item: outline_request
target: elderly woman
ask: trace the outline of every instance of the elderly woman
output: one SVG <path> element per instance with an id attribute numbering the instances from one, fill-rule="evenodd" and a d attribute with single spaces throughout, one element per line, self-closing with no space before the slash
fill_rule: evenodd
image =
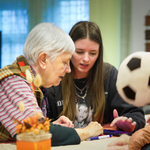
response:
<path id="1" fill-rule="evenodd" d="M 71 71 L 69 65 L 71 57 L 74 52 L 75 48 L 73 43 L 69 35 L 57 27 L 52 24 L 48 23 L 41 23 L 34 27 L 29 34 L 26 40 L 23 51 L 25 56 L 19 56 L 13 64 L 0 69 L 0 133 L 1 131 L 0 141 L 7 141 L 12 138 L 16 139 L 16 127 L 17 123 L 14 123 L 14 119 L 15 120 L 21 121 L 33 115 L 35 111 L 41 113 L 42 113 L 43 117 L 46 117 L 47 113 L 51 113 L 47 109 L 47 97 L 45 88 L 58 85 L 64 76 Z M 96 122 L 92 122 L 90 125 L 83 129 L 74 129 L 71 121 L 65 116 L 61 116 L 59 119 L 52 123 L 51 122 L 50 131 L 52 134 L 52 145 L 56 145 L 77 144 L 81 141 L 86 139 L 92 136 L 97 136 L 103 132 L 101 125 Z M 25 108 L 24 112 L 19 111 L 18 105 L 20 101 L 24 102 Z M 26 78 L 29 78 L 25 72 L 29 70 L 31 77 L 30 81 Z M 37 82 L 40 82 L 41 79 L 41 86 Z M 40 77 L 38 81 L 37 75 Z M 37 79 L 37 81 L 33 81 Z M 40 106 L 42 109 L 41 111 Z"/>

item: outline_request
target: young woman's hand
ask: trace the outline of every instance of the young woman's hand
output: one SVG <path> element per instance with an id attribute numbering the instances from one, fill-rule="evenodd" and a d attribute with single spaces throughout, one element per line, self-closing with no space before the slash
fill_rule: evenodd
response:
<path id="1" fill-rule="evenodd" d="M 124 131 L 129 132 L 133 132 L 135 128 L 136 124 L 135 120 L 134 123 L 132 119 L 133 118 L 129 118 L 122 116 L 118 116 L 118 113 L 116 109 L 114 109 L 113 113 L 114 119 L 111 123 L 110 126 L 114 127 L 112 126 L 117 125 L 117 127 L 123 130 Z"/>

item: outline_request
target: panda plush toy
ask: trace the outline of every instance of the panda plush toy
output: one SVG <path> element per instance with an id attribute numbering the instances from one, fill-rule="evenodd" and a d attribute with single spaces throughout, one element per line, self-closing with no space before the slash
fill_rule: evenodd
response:
<path id="1" fill-rule="evenodd" d="M 147 104 L 150 104 L 150 52 L 137 52 L 133 53 L 123 60 L 123 61 L 120 65 L 118 71 L 118 75 L 116 85 L 118 92 L 123 99 L 125 101 L 136 106 L 143 106 Z M 150 144 L 150 124 L 148 124 L 148 125 L 141 129 L 140 129 L 133 134 L 130 138 L 129 146 L 129 150 L 141 150 L 142 147 L 147 144 Z M 150 123 L 150 118 L 148 118 L 146 123 Z"/>
<path id="2" fill-rule="evenodd" d="M 150 52 L 137 52 L 130 55 L 126 58 L 124 60 L 121 64 L 118 71 L 117 84 L 116 82 L 117 89 L 122 98 L 127 102 L 136 106 L 143 106 L 150 103 Z"/>

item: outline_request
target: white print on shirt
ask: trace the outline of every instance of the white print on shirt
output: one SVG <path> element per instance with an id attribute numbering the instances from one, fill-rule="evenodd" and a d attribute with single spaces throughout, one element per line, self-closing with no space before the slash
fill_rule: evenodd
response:
<path id="1" fill-rule="evenodd" d="M 77 128 L 86 127 L 92 120 L 92 111 L 90 106 L 89 111 L 87 105 L 85 103 L 83 104 L 78 105 L 78 102 L 76 105 L 76 117 L 74 122 L 74 126 Z"/>
<path id="2" fill-rule="evenodd" d="M 63 100 L 59 100 L 61 101 L 57 101 L 57 106 L 62 106 L 63 104 Z"/>

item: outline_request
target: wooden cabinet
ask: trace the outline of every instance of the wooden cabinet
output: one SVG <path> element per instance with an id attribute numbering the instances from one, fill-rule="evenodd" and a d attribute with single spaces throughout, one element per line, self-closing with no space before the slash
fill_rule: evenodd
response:
<path id="1" fill-rule="evenodd" d="M 145 24 L 146 28 L 145 33 L 145 41 L 146 39 L 145 48 L 146 50 L 144 51 L 150 52 L 150 10 L 148 14 L 145 18 Z"/>

